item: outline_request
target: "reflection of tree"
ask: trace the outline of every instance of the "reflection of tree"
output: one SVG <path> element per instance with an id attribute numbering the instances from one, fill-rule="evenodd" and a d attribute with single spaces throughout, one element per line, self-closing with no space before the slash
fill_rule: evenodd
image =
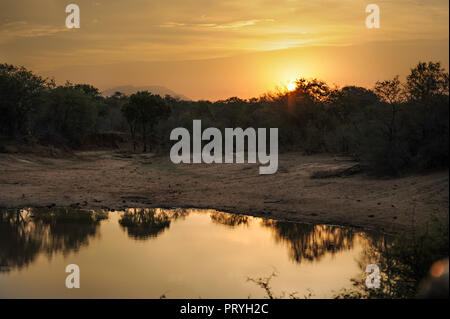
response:
<path id="1" fill-rule="evenodd" d="M 325 225 L 314 225 L 275 221 L 273 220 L 266 220 L 262 222 L 263 225 L 272 229 L 277 242 L 283 242 L 288 246 L 290 258 L 299 263 L 303 261 L 314 261 L 319 259 L 328 253 L 334 254 L 342 250 L 350 249 L 353 247 L 355 234 L 351 229 L 347 229 Z"/>
<path id="2" fill-rule="evenodd" d="M 180 209 L 161 209 L 157 208 L 153 209 L 136 209 L 128 209 L 124 212 L 119 221 L 119 224 L 125 229 L 126 229 L 129 236 L 137 240 L 144 240 L 156 237 L 162 233 L 165 229 L 170 227 L 170 221 L 185 217 L 189 214 L 186 210 Z"/>
<path id="3" fill-rule="evenodd" d="M 65 255 L 73 251 L 78 251 L 80 247 L 88 245 L 89 239 L 97 235 L 97 230 L 101 220 L 107 218 L 107 214 L 100 212 L 100 213 L 70 209 L 44 209 L 32 208 L 34 209 L 0 211 L 0 271 L 6 271 L 16 267 L 19 269 L 32 263 L 39 253 L 45 253 L 49 258 L 55 253 L 61 253 Z"/>
<path id="4" fill-rule="evenodd" d="M 210 214 L 210 216 L 211 220 L 215 223 L 233 227 L 241 225 L 248 225 L 250 221 L 249 217 L 244 215 L 231 214 L 227 213 L 219 212 L 214 212 Z"/>

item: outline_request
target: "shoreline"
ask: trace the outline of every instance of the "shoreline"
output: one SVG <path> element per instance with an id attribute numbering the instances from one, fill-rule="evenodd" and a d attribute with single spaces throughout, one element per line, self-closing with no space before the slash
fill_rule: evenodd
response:
<path id="1" fill-rule="evenodd" d="M 278 221 L 283 222 L 295 223 L 311 225 L 324 225 L 343 228 L 351 228 L 355 230 L 367 233 L 375 233 L 383 235 L 393 235 L 393 232 L 385 232 L 387 231 L 377 229 L 370 225 L 364 226 L 348 223 L 341 223 L 325 222 L 318 220 L 290 219 L 287 217 L 281 217 L 270 215 L 268 216 L 263 213 L 256 212 L 252 213 L 233 211 L 229 211 L 224 209 L 220 209 L 209 207 L 196 207 L 186 206 L 182 207 L 178 206 L 162 206 L 154 205 L 156 206 L 128 207 L 122 207 L 118 208 L 99 206 L 54 206 L 50 205 L 46 206 L 34 205 L 23 205 L 25 206 L 5 207 L 0 206 L 0 211 L 3 209 L 9 210 L 18 209 L 34 208 L 47 209 L 65 209 L 69 208 L 83 211 L 98 210 L 103 210 L 109 213 L 114 213 L 123 211 L 127 209 L 137 208 L 146 209 L 155 209 L 157 208 L 170 210 L 171 209 L 196 210 L 213 210 L 222 213 L 237 215 L 242 215 L 252 217 Z M 398 228 L 399 231 L 407 230 L 409 228 Z"/>
<path id="2" fill-rule="evenodd" d="M 406 230 L 429 219 L 432 215 L 443 216 L 448 213 L 448 170 L 421 175 L 412 175 L 393 179 L 377 179 L 361 173 L 352 176 L 317 179 L 309 178 L 314 172 L 348 168 L 356 164 L 351 159 L 323 154 L 319 155 L 305 156 L 298 153 L 280 153 L 279 173 L 272 175 L 259 175 L 256 164 L 173 164 L 168 157 L 154 156 L 150 154 L 132 154 L 110 151 L 77 152 L 74 157 L 57 159 L 25 154 L 0 154 L 0 207 L 11 208 L 38 207 L 67 207 L 87 209 L 160 208 L 184 208 L 213 209 L 224 212 L 287 221 L 316 224 L 325 224 L 391 234 Z"/>

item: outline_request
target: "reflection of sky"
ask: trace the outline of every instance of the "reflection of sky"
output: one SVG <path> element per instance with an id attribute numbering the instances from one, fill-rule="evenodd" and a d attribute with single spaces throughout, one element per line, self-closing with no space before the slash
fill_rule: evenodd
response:
<path id="1" fill-rule="evenodd" d="M 89 245 L 81 248 L 78 253 L 69 253 L 66 258 L 57 253 L 50 259 L 40 254 L 31 265 L 21 271 L 13 270 L 9 273 L 0 275 L 0 297 L 113 297 L 156 298 L 165 293 L 170 298 L 180 297 L 229 298 L 263 297 L 262 290 L 255 285 L 246 281 L 247 277 L 268 276 L 275 268 L 279 275 L 272 284 L 276 293 L 297 291 L 300 297 L 307 293 L 307 288 L 311 288 L 317 297 L 330 296 L 331 291 L 350 286 L 350 279 L 358 274 L 360 270 L 355 260 L 360 254 L 366 243 L 362 236 L 356 235 L 351 249 L 344 249 L 333 254 L 325 253 L 317 261 L 296 263 L 289 256 L 289 244 L 283 241 L 276 241 L 274 229 L 262 223 L 262 219 L 249 217 L 239 224 L 239 219 L 228 220 L 226 214 L 209 211 L 202 214 L 189 209 L 187 217 L 173 220 L 168 228 L 157 236 L 146 240 L 136 240 L 128 236 L 126 231 L 119 226 L 120 213 L 110 213 L 110 218 L 101 222 L 99 229 L 99 235 L 89 241 Z M 69 290 L 64 287 L 65 276 L 64 269 L 68 263 L 78 264 L 81 269 L 81 290 Z M 309 239 L 318 243 L 328 237 L 323 231 L 327 226 L 316 226 L 319 231 Z M 155 214 L 176 215 L 175 210 L 158 210 Z M 222 225 L 234 222 L 240 226 Z"/>

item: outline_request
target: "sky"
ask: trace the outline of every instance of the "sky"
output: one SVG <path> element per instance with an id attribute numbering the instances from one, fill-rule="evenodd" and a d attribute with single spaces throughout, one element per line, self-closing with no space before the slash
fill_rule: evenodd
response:
<path id="1" fill-rule="evenodd" d="M 404 77 L 418 61 L 440 61 L 447 70 L 449 65 L 449 4 L 446 0 L 254 0 L 40 0 L 0 0 L 0 62 L 24 66 L 44 76 L 52 77 L 61 84 L 68 80 L 74 83 L 89 83 L 103 90 L 120 85 L 161 85 L 193 99 L 221 99 L 233 96 L 248 98 L 281 88 L 300 77 L 319 78 L 337 86 L 354 85 L 372 87 L 377 80 L 386 80 L 398 74 Z M 64 9 L 72 2 L 80 7 L 80 29 L 68 29 L 65 25 L 67 14 Z M 372 2 L 380 7 L 380 28 L 367 28 L 365 22 L 367 15 L 364 8 Z"/>

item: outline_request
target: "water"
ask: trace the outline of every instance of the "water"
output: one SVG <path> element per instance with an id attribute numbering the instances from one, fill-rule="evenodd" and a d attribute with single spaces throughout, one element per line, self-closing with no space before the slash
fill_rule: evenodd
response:
<path id="1" fill-rule="evenodd" d="M 273 292 L 278 296 L 295 292 L 298 298 L 313 293 L 312 297 L 323 298 L 331 297 L 343 288 L 351 288 L 351 279 L 361 274 L 361 266 L 357 263 L 366 250 L 370 249 L 373 238 L 367 234 L 350 229 L 324 225 L 313 225 L 284 222 L 241 215 L 228 214 L 212 210 L 184 209 L 130 209 L 122 212 L 80 211 L 69 209 L 35 209 L 0 211 L 0 298 L 158 298 L 162 296 L 169 298 L 262 298 L 266 296 L 264 291 L 248 278 L 266 277 L 275 271 L 278 275 L 270 281 Z M 68 264 L 76 264 L 80 267 L 81 289 L 67 289 L 65 285 L 66 275 L 65 269 Z"/>

